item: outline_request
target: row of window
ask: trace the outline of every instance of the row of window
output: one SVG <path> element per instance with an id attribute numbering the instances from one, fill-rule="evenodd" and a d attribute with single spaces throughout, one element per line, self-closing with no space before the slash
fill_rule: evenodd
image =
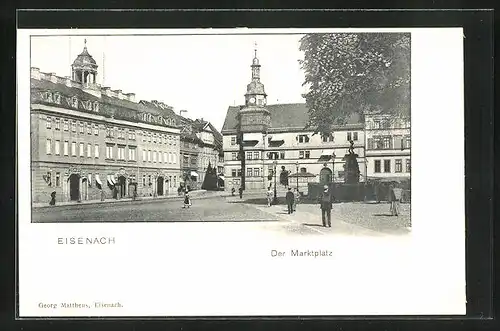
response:
<path id="1" fill-rule="evenodd" d="M 387 135 L 385 136 L 376 136 L 367 139 L 367 149 L 407 149 L 411 148 L 411 135 Z"/>
<path id="2" fill-rule="evenodd" d="M 72 120 L 58 118 L 46 117 L 46 129 L 52 129 L 53 125 L 55 130 L 61 130 L 61 121 L 63 124 L 63 130 L 66 131 L 78 132 L 81 134 L 85 134 L 85 127 L 87 134 L 99 135 L 99 128 L 98 124 L 94 124 L 87 122 Z M 150 142 L 162 144 L 167 144 L 175 146 L 177 144 L 175 136 L 165 134 L 155 133 L 143 131 L 142 134 L 143 138 L 143 142 Z M 127 136 L 129 140 L 136 140 L 136 131 L 132 129 L 118 128 L 120 127 L 106 127 L 106 136 L 111 138 L 116 137 L 119 139 L 125 139 Z"/>
<path id="3" fill-rule="evenodd" d="M 174 146 L 178 145 L 177 144 L 177 139 L 175 136 L 166 134 L 155 133 L 143 131 L 142 134 L 143 140 L 141 141 L 145 142 L 162 144 L 166 144 Z"/>
<path id="4" fill-rule="evenodd" d="M 246 177 L 257 177 L 264 176 L 264 174 L 261 170 L 260 168 L 246 168 Z M 241 169 L 232 169 L 231 172 L 231 176 L 234 177 L 241 177 Z M 272 166 L 268 167 L 268 175 L 274 175 L 273 172 L 274 172 L 274 168 L 275 167 Z M 306 173 L 308 168 L 302 167 L 301 166 L 300 171 L 302 173 Z"/>
<path id="5" fill-rule="evenodd" d="M 285 153 L 286 152 L 283 151 L 279 152 L 268 152 L 267 155 L 268 159 L 272 159 L 276 160 L 281 159 L 285 159 Z M 246 152 L 246 160 L 256 160 L 260 159 L 261 154 L 257 151 L 253 151 L 255 152 Z M 299 159 L 309 159 L 310 157 L 310 151 L 305 150 L 307 151 L 299 151 Z M 231 160 L 238 160 L 238 153 L 236 152 L 232 152 L 231 155 Z"/>
<path id="6" fill-rule="evenodd" d="M 177 163 L 177 154 L 170 152 L 153 151 L 149 150 L 143 150 L 142 153 L 142 158 L 143 162 L 164 163 L 175 164 Z"/>
<path id="7" fill-rule="evenodd" d="M 64 119 L 48 117 L 46 119 L 46 128 L 51 130 L 53 126 L 52 123 L 54 123 L 54 130 L 61 130 L 61 121 L 63 124 L 63 131 L 70 131 L 70 126 L 72 132 L 77 132 L 77 123 L 80 130 L 78 130 L 80 134 L 85 134 L 85 131 L 89 135 L 99 135 L 99 129 L 98 124 L 94 124 L 87 122 L 78 122 L 74 120 L 71 121 L 67 119 Z"/>
<path id="8" fill-rule="evenodd" d="M 374 160 L 374 172 L 377 173 L 381 173 L 382 171 L 382 161 L 383 161 L 383 172 L 386 173 L 390 173 L 392 172 L 391 165 L 392 164 L 391 160 Z M 394 163 L 394 171 L 395 173 L 399 173 L 403 172 L 403 160 L 401 159 L 396 159 Z M 411 160 L 406 158 L 405 163 L 405 172 L 410 173 L 411 171 Z"/>
<path id="9" fill-rule="evenodd" d="M 125 149 L 126 151 L 126 146 L 122 145 L 106 144 L 106 159 L 110 159 L 111 160 L 115 159 L 115 148 L 116 150 L 116 159 L 118 160 L 122 160 L 137 161 L 137 157 L 136 152 L 137 148 L 136 147 L 128 146 L 128 160 L 125 156 L 126 154 Z"/>
<path id="10" fill-rule="evenodd" d="M 81 157 L 85 157 L 85 155 L 90 159 L 93 155 L 95 158 L 99 158 L 99 144 L 92 145 L 90 142 L 85 145 L 82 141 L 77 145 L 77 142 L 71 142 L 71 156 L 77 156 L 77 154 Z M 55 155 L 61 155 L 61 140 L 54 140 L 54 147 L 52 144 L 52 140 L 47 138 L 46 143 L 46 154 L 50 155 L 53 153 Z M 70 146 L 69 141 L 63 141 L 63 148 L 62 155 L 69 156 L 70 151 L 69 150 Z M 79 147 L 77 153 L 77 146 Z"/>
<path id="11" fill-rule="evenodd" d="M 309 143 L 310 139 L 309 135 L 305 134 L 300 135 L 296 136 L 296 140 L 300 143 Z M 346 140 L 349 141 L 353 140 L 354 141 L 358 141 L 358 132 L 347 132 L 346 135 Z M 322 142 L 334 142 L 334 138 L 333 134 L 329 134 L 331 135 L 323 136 L 322 138 Z M 235 136 L 231 137 L 231 145 L 236 145 L 237 143 L 237 139 Z"/>
<path id="12" fill-rule="evenodd" d="M 406 120 L 375 120 L 367 123 L 367 127 L 370 129 L 381 129 L 402 128 L 410 128 L 410 121 Z"/>
<path id="13" fill-rule="evenodd" d="M 51 92 L 47 91 L 42 93 L 42 99 L 47 102 L 61 104 L 61 95 L 58 91 L 53 93 Z M 80 103 L 83 108 L 90 111 L 99 112 L 99 102 L 95 101 L 93 102 L 89 100 L 81 100 Z M 79 99 L 75 96 L 74 96 L 67 100 L 68 105 L 74 108 L 78 109 Z"/>

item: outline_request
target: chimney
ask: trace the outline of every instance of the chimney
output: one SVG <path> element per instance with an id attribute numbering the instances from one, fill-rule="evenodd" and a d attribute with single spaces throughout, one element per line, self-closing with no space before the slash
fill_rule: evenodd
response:
<path id="1" fill-rule="evenodd" d="M 31 78 L 33 78 L 39 80 L 41 79 L 40 73 L 40 69 L 36 67 L 31 67 Z"/>
<path id="2" fill-rule="evenodd" d="M 72 83 L 70 77 L 71 76 L 65 76 L 65 85 L 68 87 L 72 87 Z"/>
<path id="3" fill-rule="evenodd" d="M 135 93 L 127 93 L 126 96 L 127 96 L 127 100 L 133 102 L 135 102 Z"/>
<path id="4" fill-rule="evenodd" d="M 111 93 L 110 87 L 102 87 L 102 92 L 104 92 L 104 94 L 110 97 L 112 96 L 112 91 Z"/>
<path id="5" fill-rule="evenodd" d="M 53 83 L 57 83 L 57 78 L 56 73 L 52 72 L 50 74 L 50 81 Z"/>

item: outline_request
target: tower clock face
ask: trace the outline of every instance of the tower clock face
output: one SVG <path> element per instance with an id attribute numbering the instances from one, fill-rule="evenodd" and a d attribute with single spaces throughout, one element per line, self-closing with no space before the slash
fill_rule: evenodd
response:
<path id="1" fill-rule="evenodd" d="M 250 99 L 250 103 L 255 103 L 255 98 L 253 97 L 251 98 Z"/>

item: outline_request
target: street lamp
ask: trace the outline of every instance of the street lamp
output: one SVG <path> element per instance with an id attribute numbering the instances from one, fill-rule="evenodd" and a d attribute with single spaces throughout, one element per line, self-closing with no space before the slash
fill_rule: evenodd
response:
<path id="1" fill-rule="evenodd" d="M 273 163 L 274 167 L 274 171 L 273 169 L 274 175 L 274 195 L 273 204 L 277 204 L 277 196 L 276 179 L 276 172 L 277 162 L 276 159 Z"/>
<path id="2" fill-rule="evenodd" d="M 299 163 L 297 160 L 296 165 L 296 183 L 297 191 L 299 191 L 298 177 L 299 169 Z"/>
<path id="3" fill-rule="evenodd" d="M 332 183 L 334 183 L 334 168 L 336 155 L 334 151 L 332 153 Z"/>

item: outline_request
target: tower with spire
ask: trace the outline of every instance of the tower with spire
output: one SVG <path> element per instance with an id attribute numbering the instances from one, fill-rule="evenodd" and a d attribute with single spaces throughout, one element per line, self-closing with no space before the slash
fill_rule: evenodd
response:
<path id="1" fill-rule="evenodd" d="M 88 52 L 86 43 L 88 42 L 85 38 L 83 51 L 78 55 L 71 66 L 72 68 L 72 80 L 79 82 L 85 87 L 91 87 L 96 86 L 97 78 L 97 70 L 98 66 L 96 62 L 92 56 Z"/>
<path id="2" fill-rule="evenodd" d="M 241 108 L 239 113 L 240 123 L 240 128 L 241 132 L 266 132 L 270 124 L 270 112 L 266 109 L 267 95 L 265 91 L 264 85 L 260 80 L 260 72 L 261 66 L 257 54 L 257 46 L 255 43 L 254 56 L 251 66 L 251 81 L 247 86 L 247 90 L 245 94 L 245 105 Z"/>

